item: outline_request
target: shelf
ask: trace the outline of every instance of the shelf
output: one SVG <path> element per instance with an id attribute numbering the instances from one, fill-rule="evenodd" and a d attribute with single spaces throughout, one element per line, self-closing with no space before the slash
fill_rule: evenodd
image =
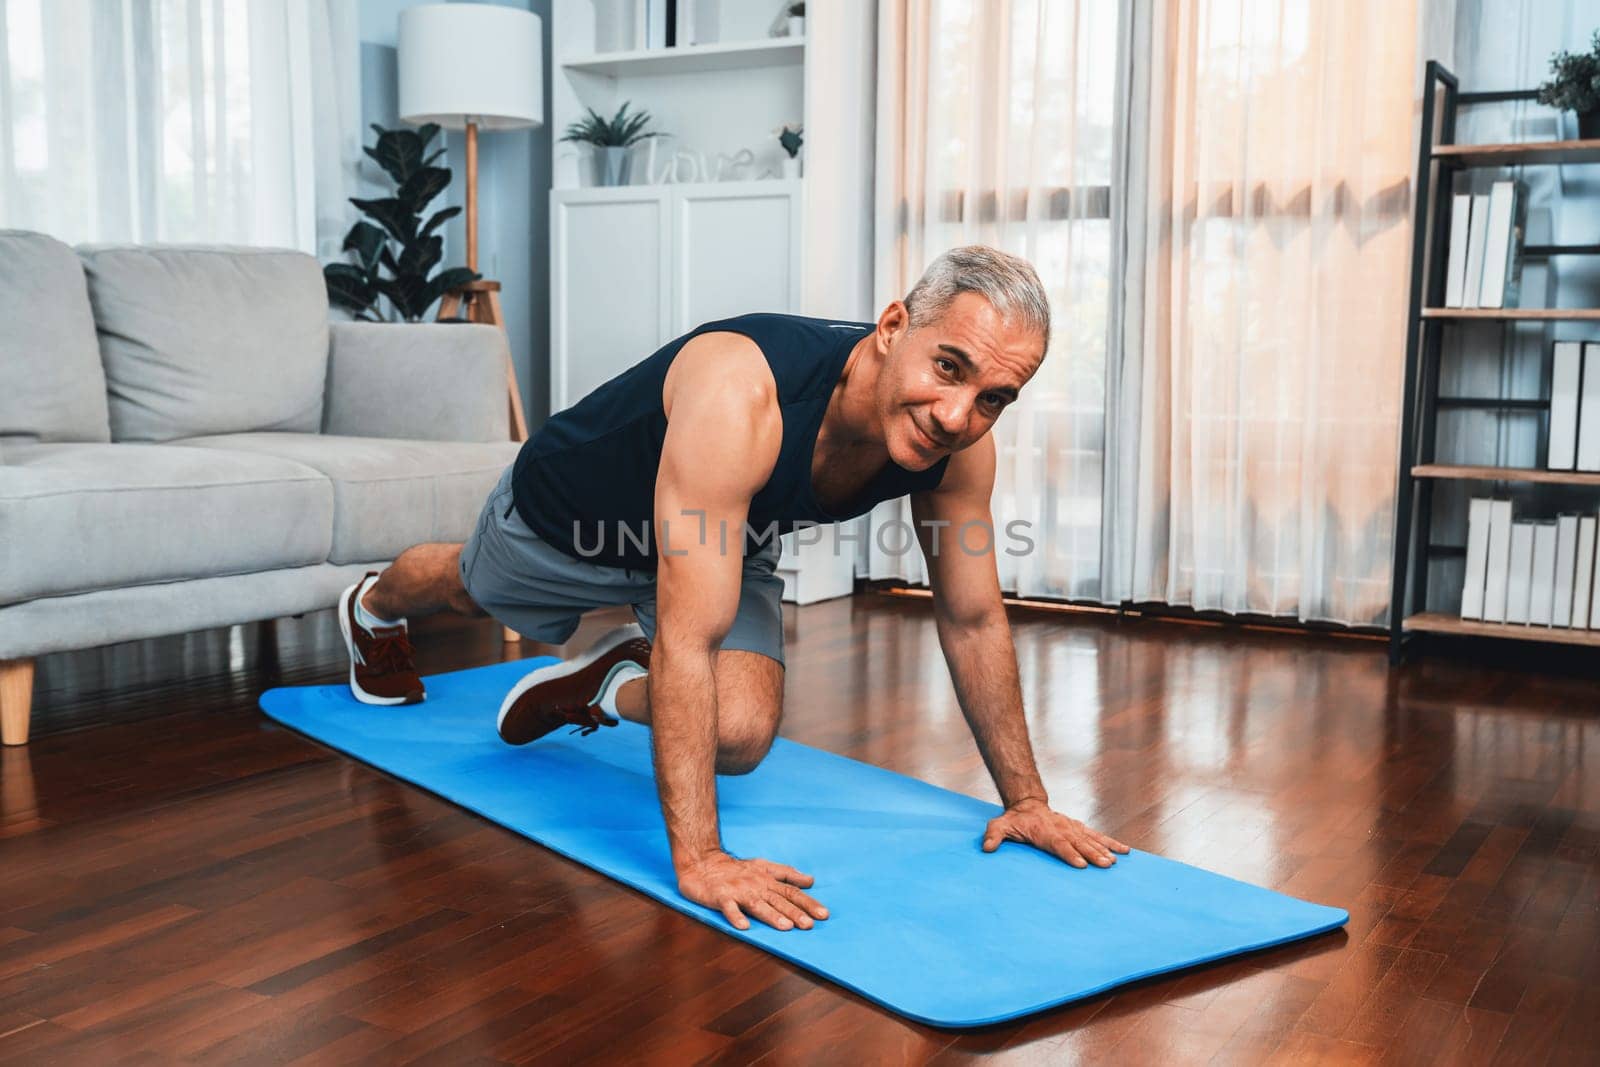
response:
<path id="1" fill-rule="evenodd" d="M 1600 163 L 1600 140 L 1576 140 L 1572 141 L 1532 142 L 1504 144 L 1435 144 L 1432 153 L 1435 159 L 1470 167 L 1490 167 L 1526 164 L 1565 164 Z"/>
<path id="2" fill-rule="evenodd" d="M 1524 245 L 1522 252 L 1524 259 L 1541 259 L 1559 256 L 1594 255 L 1600 255 L 1600 244 L 1582 245 Z"/>
<path id="3" fill-rule="evenodd" d="M 1419 478 L 1488 481 L 1503 481 L 1600 486 L 1600 472 L 1594 472 L 1478 466 L 1461 466 L 1438 464 L 1423 464 L 1411 467 L 1412 477 Z"/>
<path id="4" fill-rule="evenodd" d="M 804 61 L 805 37 L 784 37 L 665 48 L 597 53 L 564 62 L 562 66 L 565 70 L 611 77 L 712 72 L 736 69 L 799 65 Z"/>
<path id="5" fill-rule="evenodd" d="M 1557 321 L 1600 321 L 1600 309 L 1587 308 L 1424 308 L 1421 315 L 1426 319 Z"/>
<path id="6" fill-rule="evenodd" d="M 1402 624 L 1405 631 L 1439 633 L 1600 647 L 1600 630 L 1556 628 L 1544 626 L 1485 622 L 1464 619 L 1441 613 L 1422 613 L 1406 618 Z"/>
<path id="7" fill-rule="evenodd" d="M 1454 409 L 1498 410 L 1540 412 L 1550 409 L 1549 399 L 1475 397 L 1457 396 L 1440 396 L 1437 401 L 1438 410 Z"/>

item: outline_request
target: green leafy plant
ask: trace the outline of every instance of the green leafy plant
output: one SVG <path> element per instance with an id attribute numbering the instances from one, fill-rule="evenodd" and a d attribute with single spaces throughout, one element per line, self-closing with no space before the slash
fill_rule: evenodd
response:
<path id="1" fill-rule="evenodd" d="M 1582 114 L 1600 110 L 1600 30 L 1595 30 L 1589 52 L 1573 54 L 1561 50 L 1551 57 L 1550 66 L 1553 77 L 1541 86 L 1538 92 L 1538 101 L 1545 105 Z"/>
<path id="2" fill-rule="evenodd" d="M 785 123 L 778 131 L 778 137 L 780 145 L 787 153 L 791 159 L 797 157 L 803 143 L 803 125 L 799 124 L 790 125 Z"/>
<path id="3" fill-rule="evenodd" d="M 350 202 L 368 217 L 352 226 L 341 247 L 355 262 L 326 264 L 324 272 L 330 302 L 351 311 L 360 321 L 385 321 L 377 309 L 378 297 L 386 297 L 402 321 L 419 322 L 431 306 L 446 293 L 482 276 L 464 267 L 445 268 L 429 276 L 442 258 L 443 236 L 436 232 L 444 222 L 462 212 L 460 207 L 444 207 L 422 222 L 423 209 L 451 183 L 451 169 L 432 165 L 445 151 L 444 147 L 427 156 L 427 147 L 440 128 L 431 122 L 414 130 L 371 127 L 378 134 L 376 145 L 365 147 L 366 154 L 380 165 L 397 186 L 393 196 L 376 199 L 350 198 Z"/>
<path id="4" fill-rule="evenodd" d="M 787 10 L 787 15 L 791 17 L 804 17 L 805 13 L 805 5 L 804 0 L 797 0 L 789 4 Z"/>
<path id="5" fill-rule="evenodd" d="M 588 114 L 584 119 L 570 123 L 561 139 L 564 142 L 582 142 L 604 147 L 627 147 L 647 138 L 659 136 L 658 132 L 644 130 L 651 120 L 650 114 L 644 110 L 628 115 L 630 102 L 625 101 L 612 119 L 607 120 L 592 108 L 587 109 Z"/>
<path id="6" fill-rule="evenodd" d="M 645 129 L 650 123 L 650 111 L 642 110 L 631 115 L 626 113 L 631 101 L 623 101 L 612 118 L 607 118 L 591 106 L 587 115 L 578 122 L 568 123 L 561 141 L 577 141 L 611 149 L 624 149 L 648 138 L 659 138 L 659 132 Z"/>

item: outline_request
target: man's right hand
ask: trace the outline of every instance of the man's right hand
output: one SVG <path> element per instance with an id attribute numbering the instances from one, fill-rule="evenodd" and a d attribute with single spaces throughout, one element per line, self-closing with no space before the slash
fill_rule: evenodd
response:
<path id="1" fill-rule="evenodd" d="M 779 930 L 811 929 L 814 919 L 821 920 L 828 918 L 828 910 L 802 890 L 814 884 L 813 878 L 788 866 L 761 859 L 740 860 L 721 852 L 714 852 L 680 869 L 678 875 L 679 892 L 686 898 L 704 906 L 719 909 L 735 929 L 746 930 L 750 925 L 745 913 Z"/>

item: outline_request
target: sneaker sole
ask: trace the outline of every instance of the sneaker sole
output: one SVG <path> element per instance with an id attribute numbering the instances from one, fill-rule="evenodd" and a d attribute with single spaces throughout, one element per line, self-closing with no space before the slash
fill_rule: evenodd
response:
<path id="1" fill-rule="evenodd" d="M 591 670 L 629 641 L 643 639 L 643 630 L 636 624 L 628 624 L 609 631 L 598 639 L 593 647 L 574 659 L 536 669 L 519 681 L 507 694 L 497 715 L 497 732 L 507 744 L 522 745 L 543 736 L 563 724 L 547 725 L 537 713 L 537 707 L 530 701 L 518 707 L 519 700 L 533 688 L 566 679 L 571 686 L 552 701 L 558 703 L 581 703 L 587 707 L 606 688 L 615 672 L 633 660 L 621 659 L 599 671 Z"/>
<path id="2" fill-rule="evenodd" d="M 377 706 L 391 706 L 412 703 L 405 697 L 382 697 L 371 694 L 361 689 L 357 682 L 355 669 L 357 661 L 357 655 L 350 627 L 351 606 L 350 602 L 356 589 L 363 583 L 359 581 L 341 594 L 339 614 L 340 629 L 345 641 L 350 662 L 349 675 L 349 687 L 355 699 L 365 704 Z"/>

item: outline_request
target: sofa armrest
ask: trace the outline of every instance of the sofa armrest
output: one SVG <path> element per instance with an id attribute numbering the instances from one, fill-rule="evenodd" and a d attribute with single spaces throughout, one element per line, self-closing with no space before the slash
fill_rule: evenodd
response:
<path id="1" fill-rule="evenodd" d="M 323 432 L 328 434 L 447 441 L 504 441 L 510 439 L 507 382 L 508 347 L 502 330 L 491 325 L 459 323 L 403 324 L 336 322 L 330 324 L 330 350 Z"/>

